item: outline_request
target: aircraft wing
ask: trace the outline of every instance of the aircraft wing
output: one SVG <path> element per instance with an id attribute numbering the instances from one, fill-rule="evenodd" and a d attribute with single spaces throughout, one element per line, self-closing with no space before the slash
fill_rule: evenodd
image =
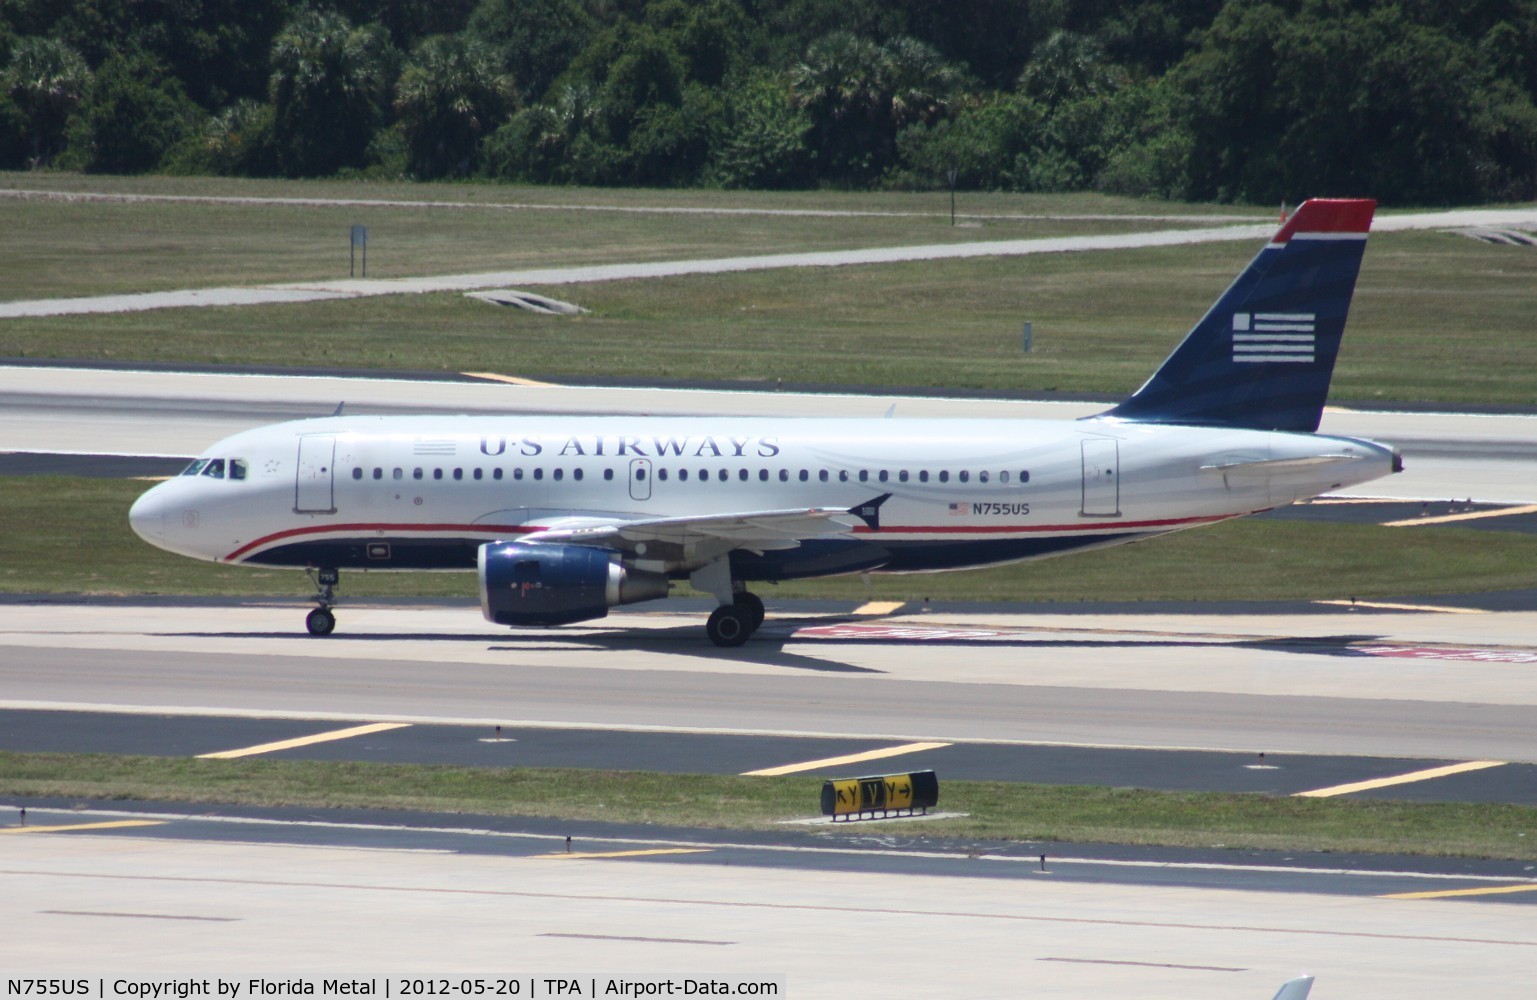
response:
<path id="1" fill-rule="evenodd" d="M 805 539 L 848 533 L 863 518 L 850 510 L 841 508 L 803 508 L 690 516 L 620 520 L 594 524 L 591 518 L 572 518 L 570 523 L 558 520 L 518 540 L 522 544 L 557 543 L 611 547 L 637 555 L 662 556 L 665 548 L 702 549 L 718 552 L 745 549 L 759 552 L 797 547 Z"/>

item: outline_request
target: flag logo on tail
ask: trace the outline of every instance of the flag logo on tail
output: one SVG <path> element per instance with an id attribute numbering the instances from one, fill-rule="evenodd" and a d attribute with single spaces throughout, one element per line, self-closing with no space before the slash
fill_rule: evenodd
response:
<path id="1" fill-rule="evenodd" d="M 1233 344 L 1232 361 L 1239 363 L 1312 363 L 1315 359 L 1315 313 L 1234 313 L 1233 318 Z"/>

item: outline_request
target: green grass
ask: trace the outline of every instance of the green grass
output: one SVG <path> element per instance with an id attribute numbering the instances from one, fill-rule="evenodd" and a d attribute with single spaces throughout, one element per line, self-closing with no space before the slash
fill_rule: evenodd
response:
<path id="1" fill-rule="evenodd" d="M 560 381 L 599 377 L 746 380 L 1124 395 L 1142 382 L 1259 247 L 1242 242 L 1170 248 L 733 274 L 553 287 L 544 290 L 592 309 L 581 319 L 553 319 L 485 305 L 456 294 L 406 295 L 339 302 L 0 321 L 0 357 L 500 372 Z M 345 277 L 349 224 L 370 225 L 370 275 L 386 276 L 1146 229 L 1184 222 L 990 219 L 979 230 L 951 226 L 939 195 L 597 191 L 465 185 L 384 185 L 26 174 L 0 180 L 36 188 L 244 196 L 397 198 L 474 202 L 777 208 L 932 213 L 927 216 L 846 217 L 673 215 L 607 211 L 68 202 L 0 199 L 0 300 Z M 1339 401 L 1537 406 L 1537 350 L 1530 350 L 1529 290 L 1537 284 L 1537 250 L 1489 245 L 1442 232 L 1378 233 L 1368 248 L 1332 394 Z M 1115 214 L 1228 210 L 1080 196 L 974 195 L 970 207 L 995 214 Z M 1021 354 L 1018 335 L 1024 320 L 1034 323 L 1035 351 Z"/>
<path id="2" fill-rule="evenodd" d="M 348 278 L 351 227 L 368 226 L 368 277 L 382 278 L 540 267 L 1071 235 L 1166 228 L 1190 223 L 1094 219 L 992 218 L 972 226 L 952 226 L 936 198 L 868 201 L 738 198 L 718 192 L 660 198 L 665 192 L 595 192 L 486 186 L 398 185 L 379 190 L 363 184 L 187 183 L 161 178 L 149 185 L 123 185 L 123 179 L 21 176 L 22 184 L 57 179 L 65 189 L 203 197 L 348 198 L 444 203 L 440 206 L 368 204 L 359 205 L 0 199 L 0 301 L 219 286 Z M 558 206 L 795 208 L 797 203 L 819 210 L 891 213 L 853 217 L 641 213 Z M 999 199 L 986 195 L 979 208 L 992 208 Z M 544 205 L 539 209 L 499 207 L 508 205 Z"/>
<path id="3" fill-rule="evenodd" d="M 1321 599 L 1486 591 L 1531 586 L 1531 566 L 1537 565 L 1537 536 L 1501 535 L 1452 527 L 1405 530 L 1366 525 L 1246 519 L 1111 549 L 995 569 L 948 573 L 874 577 L 869 592 L 858 578 L 792 582 L 760 590 L 767 599 L 801 597 L 919 601 L 1089 601 Z M 133 535 L 126 522 L 127 507 L 150 484 L 134 481 L 68 477 L 22 476 L 0 478 L 0 524 L 28 526 L 26 531 L 0 531 L 0 593 L 153 594 L 304 597 L 309 586 L 298 571 L 260 570 L 197 562 L 149 546 Z M 342 593 L 349 597 L 476 597 L 474 574 L 344 572 Z"/>
<path id="4" fill-rule="evenodd" d="M 545 290 L 593 310 L 578 318 L 540 317 L 447 293 L 300 304 L 0 320 L 0 356 L 498 372 L 559 381 L 613 377 L 808 382 L 819 384 L 1124 394 L 1139 385 L 1243 266 L 1253 248 L 1232 243 L 1196 247 L 767 272 L 562 286 Z M 1444 234 L 1407 233 L 1379 236 L 1369 253 L 1333 385 L 1334 400 L 1537 406 L 1537 350 L 1517 349 L 1528 340 L 1529 289 L 1537 285 L 1537 250 L 1488 246 Z M 1034 351 L 1020 353 L 1020 325 L 1034 323 Z"/>
<path id="5" fill-rule="evenodd" d="M 382 809 L 545 817 L 744 830 L 778 829 L 783 820 L 819 814 L 820 778 L 772 778 L 557 769 L 510 769 L 292 761 L 232 761 L 0 752 L 0 795 L 13 797 Z M 881 824 L 881 835 L 942 837 L 974 841 L 1066 842 L 1530 858 L 1537 835 L 1537 809 L 1522 806 L 1283 798 L 1252 794 L 1179 793 L 996 782 L 953 781 L 941 786 L 941 809 L 969 815 L 915 825 Z"/>

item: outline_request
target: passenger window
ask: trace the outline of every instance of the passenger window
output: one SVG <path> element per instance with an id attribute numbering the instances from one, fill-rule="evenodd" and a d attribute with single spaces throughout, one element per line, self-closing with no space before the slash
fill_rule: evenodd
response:
<path id="1" fill-rule="evenodd" d="M 513 469 L 513 476 L 514 480 L 522 480 L 524 477 L 523 468 L 518 467 Z"/>
<path id="2" fill-rule="evenodd" d="M 609 468 L 605 468 L 603 477 L 605 481 L 612 481 L 614 477 L 613 469 Z"/>
<path id="3" fill-rule="evenodd" d="M 749 478 L 749 470 L 745 469 L 740 469 L 738 477 L 740 481 L 746 482 Z"/>
<path id="4" fill-rule="evenodd" d="M 680 481 L 688 481 L 688 469 L 679 469 L 678 476 Z"/>
<path id="5" fill-rule="evenodd" d="M 938 480 L 942 483 L 948 482 L 949 474 L 947 470 L 941 470 L 938 474 Z"/>
<path id="6" fill-rule="evenodd" d="M 352 472 L 352 478 L 355 480 L 361 480 L 363 477 L 363 471 L 361 467 L 355 467 Z"/>
<path id="7" fill-rule="evenodd" d="M 809 474 L 808 470 L 803 469 L 799 471 L 799 477 L 798 477 L 801 482 L 805 482 L 809 480 Z"/>
<path id="8" fill-rule="evenodd" d="M 665 468 L 660 468 L 657 472 L 657 478 L 662 481 L 666 481 L 668 478 L 668 470 Z"/>
<path id="9" fill-rule="evenodd" d="M 723 482 L 727 481 L 728 477 L 728 471 L 724 468 L 719 470 L 718 479 Z"/>
<path id="10" fill-rule="evenodd" d="M 839 481 L 845 483 L 849 481 L 849 474 L 847 470 L 840 470 L 838 476 L 839 474 Z"/>
<path id="11" fill-rule="evenodd" d="M 819 470 L 818 477 L 820 481 L 825 483 L 829 481 L 829 473 L 827 469 Z"/>
<path id="12" fill-rule="evenodd" d="M 463 479 L 463 472 L 462 468 L 454 468 L 452 475 L 454 480 L 459 481 Z"/>
<path id="13" fill-rule="evenodd" d="M 898 478 L 900 482 L 905 483 L 909 481 L 909 474 L 907 470 L 900 470 L 898 474 Z"/>
<path id="14" fill-rule="evenodd" d="M 423 478 L 424 473 L 422 468 L 418 467 L 413 470 L 413 479 L 420 480 Z"/>
<path id="15" fill-rule="evenodd" d="M 248 466 L 246 460 L 236 459 L 231 459 L 229 466 L 229 478 L 232 480 L 242 481 L 246 479 Z"/>
<path id="16" fill-rule="evenodd" d="M 538 468 L 536 467 L 533 471 L 533 480 L 543 480 L 543 472 L 542 468 Z"/>
<path id="17" fill-rule="evenodd" d="M 395 467 L 392 472 L 393 479 L 397 481 L 403 479 L 403 469 L 399 467 Z"/>
<path id="18" fill-rule="evenodd" d="M 493 479 L 499 481 L 503 479 L 504 473 L 502 468 L 498 467 L 493 470 Z"/>
<path id="19" fill-rule="evenodd" d="M 1023 484 L 1029 482 L 1030 476 L 1029 472 L 1026 470 L 1021 470 L 1019 474 L 1019 483 Z"/>
<path id="20" fill-rule="evenodd" d="M 789 479 L 789 472 L 785 469 L 780 469 L 778 475 L 778 477 L 781 482 L 787 482 Z"/>
<path id="21" fill-rule="evenodd" d="M 478 481 L 483 479 L 483 471 L 480 467 L 473 470 L 473 478 Z"/>
<path id="22" fill-rule="evenodd" d="M 555 468 L 552 473 L 552 478 L 557 481 L 563 480 L 563 469 L 559 468 Z"/>
<path id="23" fill-rule="evenodd" d="M 436 482 L 442 480 L 443 476 L 443 470 L 440 468 L 435 468 L 433 472 L 433 478 Z"/>
<path id="24" fill-rule="evenodd" d="M 1007 470 L 999 472 L 1000 482 L 1007 484 L 1010 480 L 1010 474 Z"/>
<path id="25" fill-rule="evenodd" d="M 969 482 L 969 471 L 963 470 L 958 473 L 959 482 Z"/>
<path id="26" fill-rule="evenodd" d="M 580 467 L 573 470 L 573 479 L 579 481 L 583 479 L 583 471 Z"/>
<path id="27" fill-rule="evenodd" d="M 920 482 L 925 483 L 929 481 L 929 474 L 927 470 L 919 470 L 918 477 Z"/>
<path id="28" fill-rule="evenodd" d="M 770 477 L 769 470 L 765 469 L 760 469 L 758 475 L 759 480 L 764 482 L 768 481 Z"/>
<path id="29" fill-rule="evenodd" d="M 225 463 L 223 459 L 214 459 L 209 461 L 203 470 L 202 475 L 212 478 L 219 479 L 223 479 L 225 475 Z"/>
<path id="30" fill-rule="evenodd" d="M 986 471 L 981 471 L 978 475 L 979 481 L 982 483 L 987 483 L 989 480 L 989 473 Z"/>
<path id="31" fill-rule="evenodd" d="M 869 474 L 867 470 L 860 470 L 858 478 L 860 482 L 868 482 Z"/>
<path id="32" fill-rule="evenodd" d="M 887 470 L 880 470 L 878 474 L 878 480 L 883 483 L 888 482 L 888 474 Z"/>
<path id="33" fill-rule="evenodd" d="M 381 480 L 383 476 L 383 469 L 379 467 L 375 467 L 373 471 L 373 479 L 377 480 Z"/>

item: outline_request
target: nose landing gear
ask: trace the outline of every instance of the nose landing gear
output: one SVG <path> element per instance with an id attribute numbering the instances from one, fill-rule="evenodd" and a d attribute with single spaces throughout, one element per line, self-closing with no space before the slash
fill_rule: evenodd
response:
<path id="1" fill-rule="evenodd" d="M 331 634 L 336 624 L 335 614 L 330 610 L 336 601 L 335 589 L 339 584 L 339 570 L 309 567 L 306 572 L 316 589 L 315 600 L 318 606 L 309 612 L 306 618 L 306 627 L 310 635 L 319 637 Z"/>

